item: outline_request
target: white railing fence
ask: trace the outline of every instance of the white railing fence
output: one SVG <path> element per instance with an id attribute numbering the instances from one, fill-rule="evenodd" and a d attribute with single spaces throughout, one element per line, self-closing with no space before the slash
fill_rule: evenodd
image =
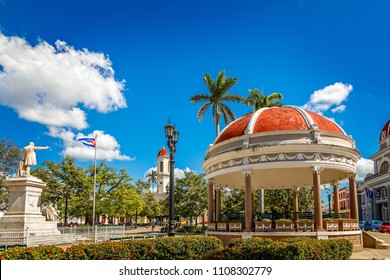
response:
<path id="1" fill-rule="evenodd" d="M 27 228 L 23 230 L 12 229 L 0 230 L 0 245 L 1 249 L 6 249 L 9 247 L 13 247 L 17 245 L 30 247 L 42 245 L 61 244 L 68 244 L 83 241 L 96 242 L 100 242 L 112 239 L 123 238 L 125 237 L 125 225 L 121 226 L 98 226 L 90 227 L 92 226 L 70 227 L 58 227 L 58 231 L 48 232 L 50 231 L 31 230 Z"/>

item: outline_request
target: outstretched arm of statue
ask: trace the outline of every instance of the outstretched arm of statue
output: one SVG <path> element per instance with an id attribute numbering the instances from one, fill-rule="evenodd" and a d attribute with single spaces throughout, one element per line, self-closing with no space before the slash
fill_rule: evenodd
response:
<path id="1" fill-rule="evenodd" d="M 49 146 L 41 147 L 36 146 L 35 145 L 34 150 L 46 150 L 50 148 Z"/>

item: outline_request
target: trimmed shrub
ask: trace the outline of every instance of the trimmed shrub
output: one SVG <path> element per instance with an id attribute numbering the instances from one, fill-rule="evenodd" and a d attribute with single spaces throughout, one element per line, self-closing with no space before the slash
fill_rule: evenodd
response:
<path id="1" fill-rule="evenodd" d="M 67 249 L 65 253 L 65 259 L 70 260 L 128 260 L 133 259 L 133 255 L 130 248 L 123 243 L 115 242 L 105 242 L 98 244 L 83 244 L 75 245 Z"/>
<path id="2" fill-rule="evenodd" d="M 204 259 L 233 260 L 344 260 L 349 259 L 352 253 L 352 244 L 350 241 L 342 239 L 334 240 L 319 240 L 308 238 L 291 238 L 278 241 L 273 241 L 269 239 L 253 238 L 252 239 L 232 240 L 223 250 L 209 254 Z"/>
<path id="3" fill-rule="evenodd" d="M 17 247 L 0 253 L 0 259 L 9 260 L 130 260 L 189 260 L 193 259 L 242 260 L 345 260 L 350 258 L 353 246 L 350 241 L 342 239 L 319 240 L 308 238 L 290 238 L 279 241 L 274 241 L 270 239 L 255 238 L 247 239 L 234 239 L 224 248 L 221 241 L 217 237 L 194 236 L 187 236 L 183 237 L 165 237 L 141 240 L 130 240 L 122 242 L 105 242 L 97 244 L 82 244 L 74 245 L 65 251 L 55 245 L 24 248 Z"/>
<path id="4" fill-rule="evenodd" d="M 46 245 L 48 246 L 30 247 L 16 247 L 0 253 L 0 260 L 59 260 L 64 259 L 65 254 L 63 249 L 53 245 Z"/>
<path id="5" fill-rule="evenodd" d="M 196 259 L 211 251 L 222 250 L 222 243 L 219 239 L 212 237 L 190 236 L 192 237 L 165 237 L 153 239 L 141 240 L 129 240 L 121 243 L 115 242 L 106 242 L 98 244 L 82 244 L 73 246 L 66 251 L 66 259 L 73 260 L 78 260 L 82 259 L 89 260 L 97 260 L 102 259 L 106 260 L 121 259 L 146 260 L 181 260 Z"/>

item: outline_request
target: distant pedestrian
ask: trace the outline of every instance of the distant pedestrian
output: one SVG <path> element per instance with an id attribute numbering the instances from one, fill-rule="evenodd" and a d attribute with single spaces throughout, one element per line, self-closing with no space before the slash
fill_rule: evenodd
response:
<path id="1" fill-rule="evenodd" d="M 154 220 L 151 225 L 152 231 L 154 231 L 155 224 Z"/>

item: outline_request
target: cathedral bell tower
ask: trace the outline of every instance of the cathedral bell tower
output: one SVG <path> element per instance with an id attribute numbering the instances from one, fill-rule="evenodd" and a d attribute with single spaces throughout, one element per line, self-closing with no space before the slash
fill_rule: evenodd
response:
<path id="1" fill-rule="evenodd" d="M 170 178 L 169 169 L 169 156 L 168 152 L 165 148 L 164 145 L 161 150 L 159 152 L 157 156 L 157 194 L 166 194 L 169 184 L 169 176 Z"/>

